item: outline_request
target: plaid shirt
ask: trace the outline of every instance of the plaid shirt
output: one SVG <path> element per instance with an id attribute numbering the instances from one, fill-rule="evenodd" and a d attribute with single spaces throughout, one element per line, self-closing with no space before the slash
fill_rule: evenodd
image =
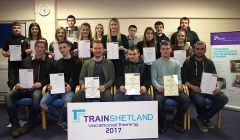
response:
<path id="1" fill-rule="evenodd" d="M 79 30 L 77 26 L 73 26 L 75 27 L 72 29 L 68 27 L 66 27 L 66 30 L 67 40 L 73 43 L 73 42 L 77 41 L 77 40 L 79 36 Z"/>

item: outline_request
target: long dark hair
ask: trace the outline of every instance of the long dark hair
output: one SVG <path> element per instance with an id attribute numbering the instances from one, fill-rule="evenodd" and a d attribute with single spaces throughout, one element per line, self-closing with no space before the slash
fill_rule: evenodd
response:
<path id="1" fill-rule="evenodd" d="M 30 24 L 29 27 L 29 31 L 28 36 L 30 39 L 31 41 L 33 38 L 31 31 L 31 28 L 35 26 L 39 29 L 37 40 L 43 39 L 42 38 L 41 29 L 39 24 L 35 22 L 34 22 Z"/>

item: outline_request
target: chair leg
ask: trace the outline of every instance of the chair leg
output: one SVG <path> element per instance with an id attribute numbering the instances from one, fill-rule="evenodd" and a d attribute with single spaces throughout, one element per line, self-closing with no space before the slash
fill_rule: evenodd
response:
<path id="1" fill-rule="evenodd" d="M 187 120 L 188 130 L 190 130 L 190 113 L 191 107 L 190 105 L 187 111 Z"/>
<path id="2" fill-rule="evenodd" d="M 221 109 L 217 114 L 217 127 L 220 128 L 221 126 Z"/>
<path id="3" fill-rule="evenodd" d="M 42 111 L 42 128 L 45 129 L 46 129 L 46 112 L 44 111 Z"/>
<path id="4" fill-rule="evenodd" d="M 188 129 L 187 128 L 187 110 L 184 114 L 184 130 Z"/>

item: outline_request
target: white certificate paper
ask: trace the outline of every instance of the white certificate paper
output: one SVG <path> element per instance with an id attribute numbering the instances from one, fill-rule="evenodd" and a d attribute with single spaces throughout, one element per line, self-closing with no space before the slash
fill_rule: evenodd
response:
<path id="1" fill-rule="evenodd" d="M 163 77 L 164 81 L 164 96 L 177 96 L 179 95 L 178 86 L 178 79 L 177 75 L 172 75 L 168 76 L 165 76 Z"/>
<path id="2" fill-rule="evenodd" d="M 22 58 L 21 45 L 9 45 L 10 59 L 10 61 L 22 61 Z"/>
<path id="3" fill-rule="evenodd" d="M 107 45 L 107 59 L 119 59 L 119 55 L 118 42 L 108 42 Z"/>
<path id="4" fill-rule="evenodd" d="M 33 73 L 33 69 L 19 69 L 19 80 L 21 87 L 25 89 L 29 89 L 33 87 L 34 83 Z"/>
<path id="5" fill-rule="evenodd" d="M 51 94 L 58 94 L 65 93 L 65 86 L 64 73 L 57 73 L 55 74 L 50 74 L 50 84 L 52 87 Z"/>
<path id="6" fill-rule="evenodd" d="M 138 73 L 126 73 L 125 76 L 125 85 L 126 91 L 127 89 L 126 95 L 140 95 L 140 74 Z"/>
<path id="7" fill-rule="evenodd" d="M 30 43 L 30 47 L 32 50 L 32 54 L 30 55 L 34 56 L 35 54 L 35 48 L 36 40 L 31 40 Z"/>
<path id="8" fill-rule="evenodd" d="M 174 58 L 178 61 L 179 61 L 181 68 L 183 64 L 186 59 L 186 50 L 174 50 Z"/>
<path id="9" fill-rule="evenodd" d="M 90 40 L 82 40 L 78 42 L 78 54 L 79 58 L 90 58 L 91 57 L 90 48 Z"/>
<path id="10" fill-rule="evenodd" d="M 216 88 L 217 80 L 217 76 L 216 74 L 208 73 L 203 72 L 202 74 L 201 85 L 200 84 L 201 93 L 212 94 L 213 94 L 214 89 Z"/>
<path id="11" fill-rule="evenodd" d="M 54 60 L 58 60 L 63 57 L 59 50 L 59 48 L 58 44 L 54 43 L 53 45 L 54 53 Z"/>
<path id="12" fill-rule="evenodd" d="M 99 77 L 85 77 L 85 89 L 86 87 L 85 94 L 86 98 L 100 98 L 100 92 L 99 88 L 100 84 L 99 85 L 100 81 L 99 83 Z"/>
<path id="13" fill-rule="evenodd" d="M 155 50 L 156 52 L 155 47 L 144 47 L 143 49 L 144 63 L 151 64 L 152 62 L 156 60 L 156 54 Z"/>

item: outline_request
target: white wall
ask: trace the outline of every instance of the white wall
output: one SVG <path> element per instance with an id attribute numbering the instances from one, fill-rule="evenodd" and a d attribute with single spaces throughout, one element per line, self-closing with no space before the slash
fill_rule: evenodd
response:
<path id="1" fill-rule="evenodd" d="M 223 0 L 66 0 L 59 0 L 57 3 L 57 19 L 65 19 L 68 14 L 71 13 L 79 18 L 99 18 L 122 17 L 134 17 L 132 18 L 141 17 L 170 17 L 172 18 L 185 16 L 197 18 L 239 18 L 238 10 L 240 3 L 238 0 L 227 0 L 229 1 Z"/>
<path id="2" fill-rule="evenodd" d="M 156 21 L 161 19 L 165 24 L 165 32 L 169 38 L 173 32 L 175 32 L 179 24 L 179 19 L 184 16 L 189 17 L 190 19 L 190 27 L 197 32 L 201 40 L 207 42 L 208 47 L 207 56 L 210 56 L 210 32 L 216 32 L 233 31 L 240 30 L 240 11 L 239 9 L 240 1 L 238 0 L 166 0 L 94 0 L 0 0 L 0 22 L 11 22 L 17 20 L 17 21 L 26 22 L 28 33 L 28 27 L 31 22 L 36 21 L 40 23 L 44 37 L 48 39 L 48 43 L 52 41 L 54 37 L 55 26 L 67 26 L 66 22 L 66 18 L 69 14 L 73 14 L 77 19 L 77 23 L 78 27 L 82 22 L 87 22 L 91 24 L 93 30 L 97 23 L 103 23 L 105 30 L 105 34 L 107 31 L 107 27 L 109 18 L 116 17 L 120 19 L 121 28 L 121 32 L 125 34 L 127 33 L 127 29 L 130 24 L 136 24 L 138 28 L 138 36 L 142 37 L 144 31 L 147 26 L 153 26 Z M 7 92 L 6 82 L 7 76 L 6 74 L 7 70 L 6 66 L 7 60 L 0 55 L 0 76 L 3 80 L 0 84 L 0 92 Z M 47 17 L 43 17 L 39 16 L 38 11 L 39 5 L 42 3 L 48 3 L 51 9 L 51 14 Z"/>
<path id="3" fill-rule="evenodd" d="M 22 21 L 33 20 L 35 19 L 34 4 L 34 0 L 1 0 L 0 3 L 0 21 L 11 21 L 18 20 Z"/>
<path id="4" fill-rule="evenodd" d="M 121 27 L 121 32 L 125 34 L 127 33 L 127 29 L 130 24 L 136 24 L 138 27 L 138 36 L 142 36 L 144 29 L 148 26 L 152 26 L 158 20 L 165 22 L 165 32 L 169 38 L 173 32 L 175 32 L 179 24 L 179 18 L 186 16 L 190 18 L 190 27 L 199 34 L 200 39 L 208 43 L 209 48 L 210 37 L 210 32 L 219 32 L 240 30 L 240 11 L 239 9 L 240 1 L 238 0 L 182 0 L 122 0 L 56 0 L 55 5 L 56 9 L 53 10 L 56 20 L 56 26 L 66 26 L 66 18 L 69 14 L 73 14 L 77 19 L 77 26 L 84 22 L 89 22 L 92 26 L 92 30 L 97 23 L 102 23 L 105 28 L 105 32 L 106 34 L 109 18 L 113 17 L 117 17 L 120 19 Z M 27 26 L 38 17 L 37 8 L 38 8 L 35 4 L 41 0 L 8 0 L 6 1 L 0 1 L 1 8 L 0 9 L 0 22 L 12 21 L 14 20 L 27 21 Z M 55 34 L 50 35 L 49 30 L 45 25 L 43 29 L 42 27 L 43 32 L 46 31 L 44 35 L 50 43 L 52 40 Z M 208 49 L 207 56 L 210 56 L 210 49 Z M 55 26 L 50 26 L 51 30 Z M 48 1 L 49 0 L 44 0 L 40 2 Z"/>

